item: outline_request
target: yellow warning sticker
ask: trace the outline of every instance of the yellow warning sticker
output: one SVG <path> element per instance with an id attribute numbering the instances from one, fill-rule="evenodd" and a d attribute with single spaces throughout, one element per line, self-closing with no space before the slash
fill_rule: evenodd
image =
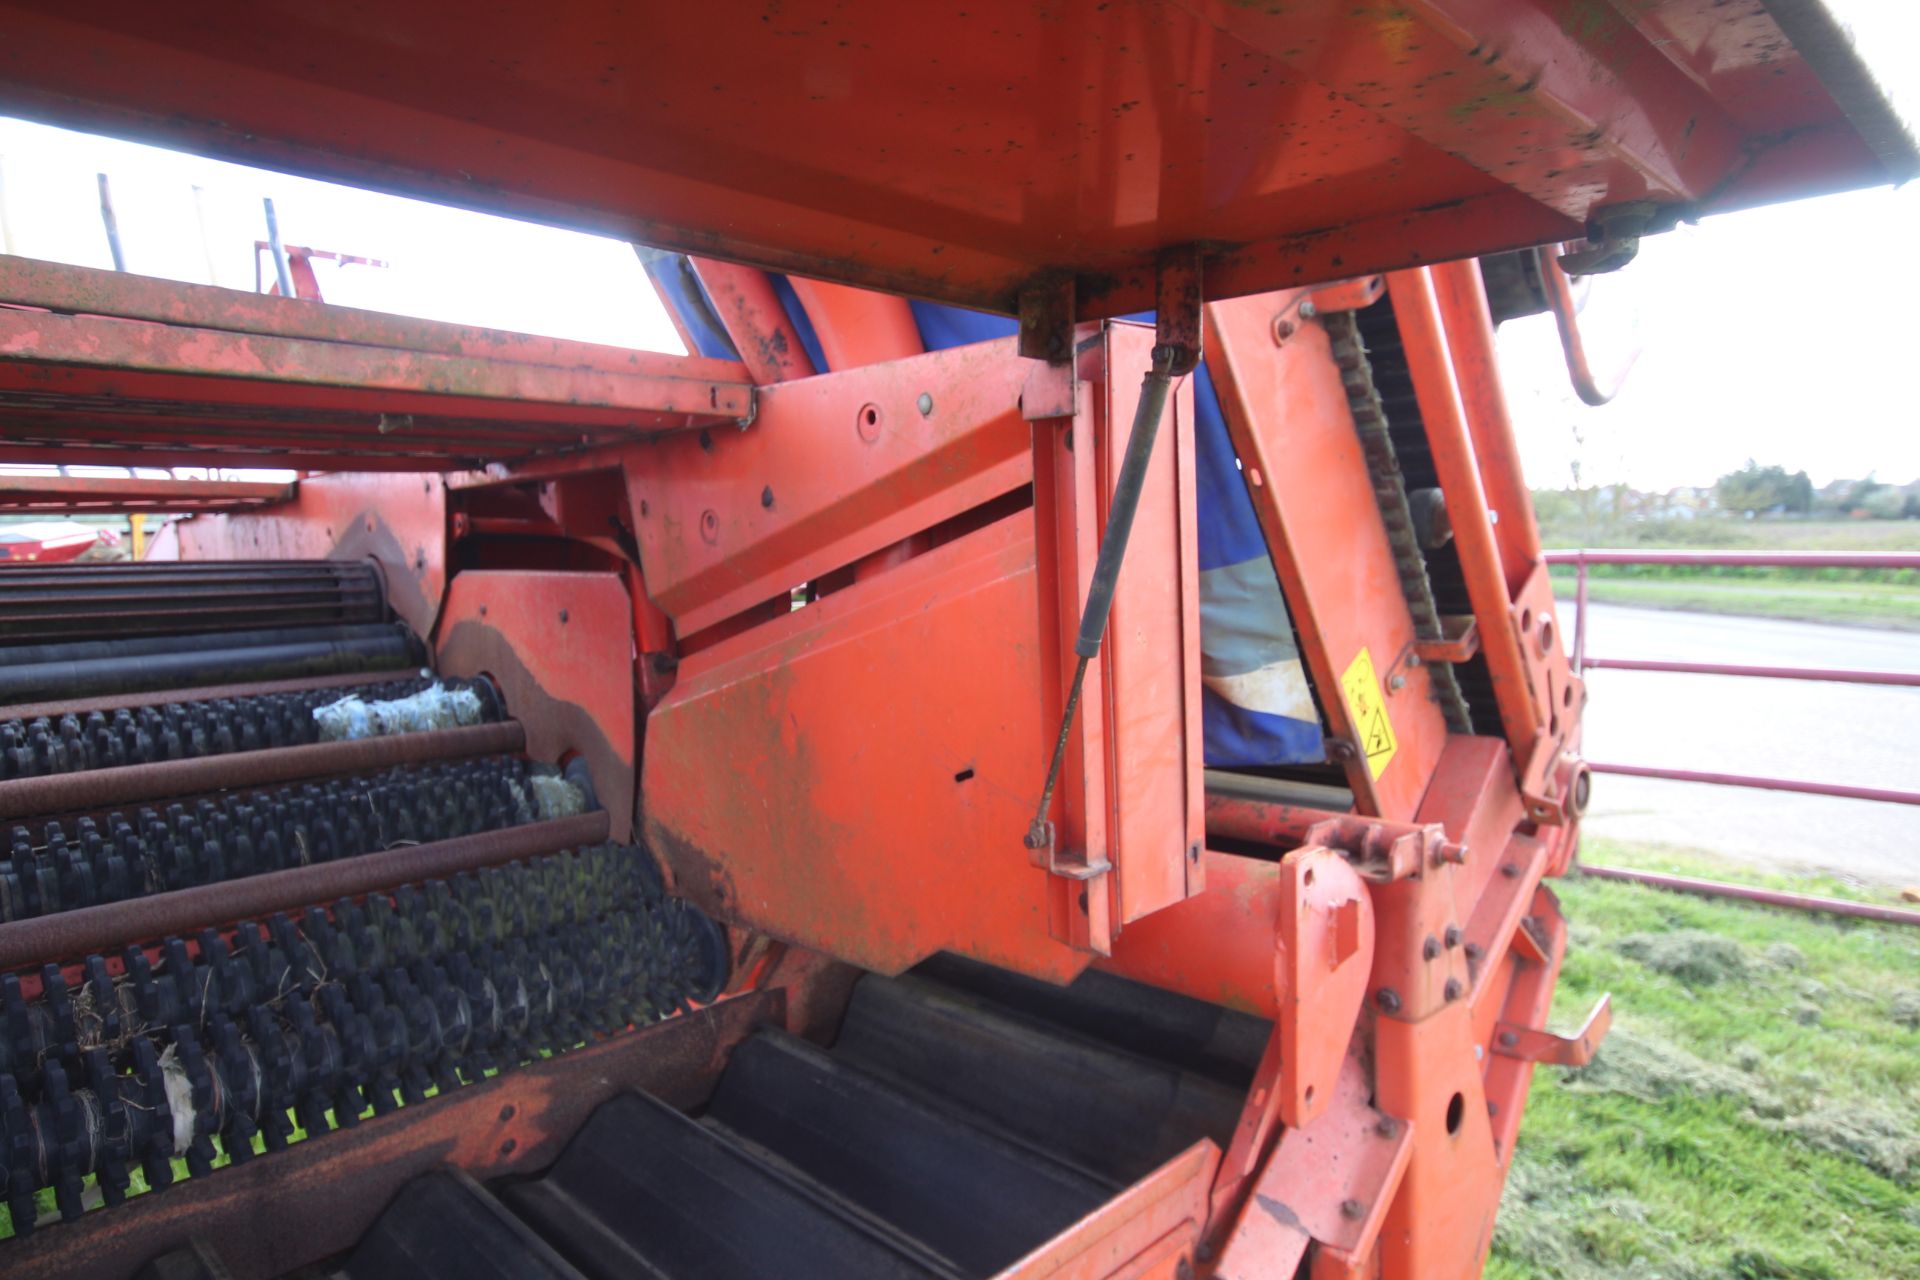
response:
<path id="1" fill-rule="evenodd" d="M 1389 765 L 1397 750 L 1397 742 L 1387 710 L 1384 696 L 1368 649 L 1363 647 L 1342 676 L 1341 683 L 1350 717 L 1355 728 L 1359 749 L 1364 753 L 1371 777 L 1378 778 Z"/>

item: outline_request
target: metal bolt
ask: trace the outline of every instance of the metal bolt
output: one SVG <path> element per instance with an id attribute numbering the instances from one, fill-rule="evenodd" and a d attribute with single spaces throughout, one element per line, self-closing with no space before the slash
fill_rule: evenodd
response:
<path id="1" fill-rule="evenodd" d="M 517 1142 L 513 1139 L 509 1138 L 501 1144 L 499 1151 L 502 1156 L 510 1156 L 517 1148 Z"/>
<path id="2" fill-rule="evenodd" d="M 561 624 L 566 624 L 569 620 L 569 611 L 564 608 L 559 611 L 558 617 Z"/>
<path id="3" fill-rule="evenodd" d="M 1480 959 L 1483 954 L 1483 949 L 1479 944 L 1469 942 L 1465 948 L 1465 954 L 1468 959 L 1472 961 L 1476 961 Z"/>
<path id="4" fill-rule="evenodd" d="M 1377 992 L 1376 1000 L 1380 1008 L 1389 1014 L 1397 1012 L 1401 1008 L 1402 1002 L 1397 992 L 1390 988 L 1382 988 Z"/>
<path id="5" fill-rule="evenodd" d="M 1328 737 L 1323 740 L 1324 751 L 1329 760 L 1337 762 L 1348 762 L 1357 758 L 1358 752 L 1353 743 L 1337 737 Z"/>
<path id="6" fill-rule="evenodd" d="M 1397 673 L 1390 677 L 1388 683 L 1390 690 L 1398 691 L 1404 688 L 1407 682 L 1406 677 L 1402 674 Z"/>
<path id="7" fill-rule="evenodd" d="M 1444 999 L 1449 1002 L 1459 999 L 1464 993 L 1463 984 L 1456 978 L 1448 978 L 1443 990 Z"/>
<path id="8" fill-rule="evenodd" d="M 1310 298 L 1301 302 L 1297 313 L 1304 319 L 1310 319 L 1318 314 L 1317 308 Z"/>
<path id="9" fill-rule="evenodd" d="M 1391 1139 L 1396 1137 L 1399 1132 L 1399 1124 L 1393 1117 L 1383 1117 L 1376 1123 L 1376 1132 L 1381 1138 Z"/>
<path id="10" fill-rule="evenodd" d="M 771 509 L 774 505 L 774 494 L 769 485 L 763 488 L 760 498 L 761 505 L 765 509 Z"/>
<path id="11" fill-rule="evenodd" d="M 1516 863 L 1509 862 L 1502 865 L 1501 870 L 1501 874 L 1507 878 L 1515 878 L 1520 874 L 1520 869 Z"/>
<path id="12" fill-rule="evenodd" d="M 1343 1216 L 1351 1220 L 1357 1220 L 1363 1217 L 1365 1213 L 1365 1206 L 1360 1200 L 1348 1198 L 1341 1203 L 1341 1212 Z"/>
<path id="13" fill-rule="evenodd" d="M 916 403 L 918 410 L 923 417 L 930 416 L 933 410 L 933 400 L 930 394 L 924 392 L 919 395 Z"/>
<path id="14" fill-rule="evenodd" d="M 516 1108 L 510 1104 L 503 1106 L 499 1114 L 499 1120 L 503 1123 L 510 1121 L 516 1113 Z"/>
<path id="15" fill-rule="evenodd" d="M 1440 942 L 1434 936 L 1428 936 L 1425 940 L 1422 947 L 1422 955 L 1425 960 L 1432 961 L 1440 955 L 1441 947 Z"/>
<path id="16" fill-rule="evenodd" d="M 1499 1043 L 1505 1047 L 1514 1047 L 1518 1042 L 1518 1038 L 1517 1034 L 1511 1031 L 1502 1031 L 1499 1036 Z"/>
<path id="17" fill-rule="evenodd" d="M 1497 1116 L 1499 1111 L 1498 1104 L 1490 1099 L 1487 1103 L 1487 1110 L 1490 1117 Z"/>
<path id="18" fill-rule="evenodd" d="M 1444 934 L 1444 944 L 1450 950 L 1460 945 L 1462 935 L 1460 928 L 1456 925 L 1448 925 Z"/>

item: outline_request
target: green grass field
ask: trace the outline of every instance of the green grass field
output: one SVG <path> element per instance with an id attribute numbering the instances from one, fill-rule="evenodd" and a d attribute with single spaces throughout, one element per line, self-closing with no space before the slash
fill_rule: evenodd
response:
<path id="1" fill-rule="evenodd" d="M 1920 1277 L 1920 931 L 1689 897 L 1574 876 L 1558 887 L 1571 925 L 1571 943 L 1556 1001 L 1556 1026 L 1571 1026 L 1604 991 L 1614 993 L 1615 1028 L 1592 1065 L 1578 1072 L 1544 1067 L 1536 1075 L 1487 1275 L 1495 1280 L 1885 1280 Z M 1583 855 L 1589 860 L 1727 877 L 1726 869 L 1685 853 L 1625 849 L 1595 841 Z M 1742 872 L 1738 878 L 1836 896 L 1886 897 L 1835 881 Z"/>
<path id="2" fill-rule="evenodd" d="M 1590 570 L 1589 597 L 1598 602 L 1657 608 L 1920 630 L 1920 573 L 1909 571 L 1782 569 L 1769 567 L 1693 569 L 1674 567 L 1596 566 Z M 1551 549 L 1586 547 L 1705 550 L 1860 551 L 1920 551 L 1920 521 L 1746 521 L 1717 518 L 1657 521 L 1584 523 L 1565 514 L 1542 521 L 1543 543 Z M 1557 595 L 1570 599 L 1575 591 L 1575 570 L 1562 566 L 1553 571 Z"/>
<path id="3" fill-rule="evenodd" d="M 1878 582 L 1758 581 L 1686 577 L 1655 579 L 1594 578 L 1589 581 L 1588 597 L 1595 602 L 1753 617 L 1774 618 L 1920 631 L 1920 587 Z M 1556 595 L 1569 602 L 1576 592 L 1571 570 L 1555 570 Z"/>

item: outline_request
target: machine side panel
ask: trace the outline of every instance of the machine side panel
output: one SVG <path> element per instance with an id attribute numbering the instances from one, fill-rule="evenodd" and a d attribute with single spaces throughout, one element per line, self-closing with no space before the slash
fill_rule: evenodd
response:
<path id="1" fill-rule="evenodd" d="M 1046 765 L 1036 600 L 1033 516 L 1023 512 L 685 660 L 676 687 L 651 715 L 643 779 L 645 830 L 686 894 L 729 919 L 883 972 L 898 972 L 941 948 L 1063 982 L 1089 959 L 1050 936 L 1046 870 L 1034 866 L 1021 842 Z"/>
<path id="2" fill-rule="evenodd" d="M 1348 779 L 1359 812 L 1400 822 L 1412 818 L 1446 743 L 1446 724 L 1432 695 L 1429 671 L 1414 652 L 1415 634 L 1346 394 L 1323 327 L 1298 315 L 1299 294 L 1279 294 L 1212 304 L 1208 307 L 1208 355 L 1228 424 L 1302 644 L 1302 651 L 1332 737 L 1344 740 Z"/>

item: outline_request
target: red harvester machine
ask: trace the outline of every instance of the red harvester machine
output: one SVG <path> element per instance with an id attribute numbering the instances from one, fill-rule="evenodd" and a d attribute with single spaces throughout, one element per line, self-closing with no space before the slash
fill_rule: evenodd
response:
<path id="1" fill-rule="evenodd" d="M 692 355 L 645 354 L 0 258 L 0 403 L 8 462 L 294 468 L 293 488 L 137 481 L 141 510 L 187 511 L 139 565 L 0 568 L 0 1182 L 11 1224 L 0 1273 L 34 1277 L 1076 1277 L 1471 1277 L 1481 1269 L 1534 1065 L 1584 1062 L 1606 1030 L 1605 1006 L 1571 1039 L 1544 1030 L 1567 930 L 1548 880 L 1569 866 L 1588 783 L 1578 750 L 1583 688 L 1568 666 L 1494 361 L 1493 323 L 1565 297 L 1562 275 L 1611 271 L 1679 219 L 1912 176 L 1914 146 L 1819 0 L 980 1 L 956 6 L 816 0 L 697 5 L 301 6 L 0 3 L 0 110 L 639 241 Z M 57 478 L 0 494 L 49 511 Z"/>

